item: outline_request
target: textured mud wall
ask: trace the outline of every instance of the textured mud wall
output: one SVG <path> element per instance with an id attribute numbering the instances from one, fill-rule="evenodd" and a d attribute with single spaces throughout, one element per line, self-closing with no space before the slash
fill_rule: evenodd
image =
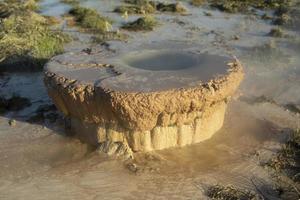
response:
<path id="1" fill-rule="evenodd" d="M 100 144 L 109 141 L 127 144 L 135 151 L 149 151 L 155 149 L 161 149 L 176 146 L 181 146 L 202 141 L 209 138 L 222 127 L 227 102 L 236 90 L 243 77 L 242 67 L 238 61 L 230 64 L 228 74 L 214 79 L 207 83 L 199 83 L 198 87 L 173 89 L 165 91 L 143 93 L 112 91 L 106 88 L 97 87 L 77 83 L 76 80 L 70 80 L 58 74 L 47 72 L 45 74 L 45 82 L 49 95 L 57 106 L 67 117 L 71 118 L 71 128 L 75 132 L 83 139 L 92 144 Z"/>
<path id="2" fill-rule="evenodd" d="M 209 138 L 222 127 L 226 108 L 226 103 L 223 101 L 213 105 L 203 112 L 198 115 L 192 122 L 188 124 L 165 126 L 157 126 L 150 130 L 144 131 L 131 131 L 117 127 L 106 127 L 103 125 L 92 123 L 84 122 L 75 118 L 71 118 L 71 123 L 72 131 L 79 134 L 77 135 L 86 142 L 95 145 L 108 142 L 119 142 L 128 144 L 133 151 L 148 151 L 180 146 L 184 146 L 190 144 L 200 142 Z"/>

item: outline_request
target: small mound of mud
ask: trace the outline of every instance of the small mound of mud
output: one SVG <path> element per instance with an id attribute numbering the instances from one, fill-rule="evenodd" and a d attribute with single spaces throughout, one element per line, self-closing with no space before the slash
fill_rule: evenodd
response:
<path id="1" fill-rule="evenodd" d="M 189 51 L 159 50 L 143 50 L 143 52 L 138 51 L 128 52 L 104 59 L 97 54 L 90 54 L 85 52 L 77 53 L 68 53 L 53 58 L 45 68 L 46 72 L 44 80 L 50 96 L 56 105 L 70 120 L 70 130 L 85 142 L 98 146 L 104 152 L 110 154 L 124 154 L 127 148 L 135 152 L 156 150 L 173 147 L 179 147 L 200 142 L 209 138 L 222 127 L 228 100 L 235 91 L 243 78 L 242 66 L 239 61 L 229 57 Z"/>

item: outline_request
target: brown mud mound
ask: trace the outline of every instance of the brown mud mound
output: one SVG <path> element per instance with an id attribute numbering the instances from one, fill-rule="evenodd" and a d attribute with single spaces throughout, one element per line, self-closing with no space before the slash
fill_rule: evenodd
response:
<path id="1" fill-rule="evenodd" d="M 49 94 L 58 108 L 70 119 L 71 131 L 87 142 L 100 146 L 101 151 L 121 154 L 125 152 L 138 151 L 148 151 L 186 145 L 199 142 L 209 138 L 222 127 L 227 103 L 238 87 L 243 77 L 242 66 L 237 60 L 222 56 L 197 53 L 189 51 L 159 50 L 147 50 L 140 52 L 133 52 L 107 58 L 99 54 L 79 53 L 67 53 L 53 58 L 45 67 L 45 83 Z M 107 145 L 115 143 L 125 145 Z"/>

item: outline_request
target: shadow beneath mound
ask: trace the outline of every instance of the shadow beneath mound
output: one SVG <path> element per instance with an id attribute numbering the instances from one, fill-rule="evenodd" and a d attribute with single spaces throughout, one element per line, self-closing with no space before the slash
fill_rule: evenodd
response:
<path id="1" fill-rule="evenodd" d="M 4 72 L 0 77 L 0 115 L 8 119 L 8 123 L 13 126 L 19 121 L 35 124 L 56 130 L 59 129 L 64 129 L 64 125 L 65 121 L 62 115 L 56 108 L 48 96 L 46 89 L 43 82 L 43 72 L 30 72 Z M 56 133 L 66 135 L 68 135 L 63 132 L 59 131 Z"/>

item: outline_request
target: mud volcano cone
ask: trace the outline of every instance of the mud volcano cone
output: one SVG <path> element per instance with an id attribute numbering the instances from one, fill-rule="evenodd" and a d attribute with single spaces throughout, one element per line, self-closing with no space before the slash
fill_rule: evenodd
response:
<path id="1" fill-rule="evenodd" d="M 103 151 L 117 152 L 122 151 L 148 151 L 174 147 L 179 147 L 200 142 L 209 138 L 222 127 L 227 103 L 238 87 L 243 77 L 242 66 L 237 60 L 228 57 L 183 51 L 163 50 L 146 50 L 141 52 L 133 52 L 108 58 L 104 58 L 97 54 L 81 53 L 67 53 L 53 58 L 45 67 L 45 82 L 49 95 L 57 106 L 71 122 L 71 130 L 86 142 L 96 145 Z"/>

